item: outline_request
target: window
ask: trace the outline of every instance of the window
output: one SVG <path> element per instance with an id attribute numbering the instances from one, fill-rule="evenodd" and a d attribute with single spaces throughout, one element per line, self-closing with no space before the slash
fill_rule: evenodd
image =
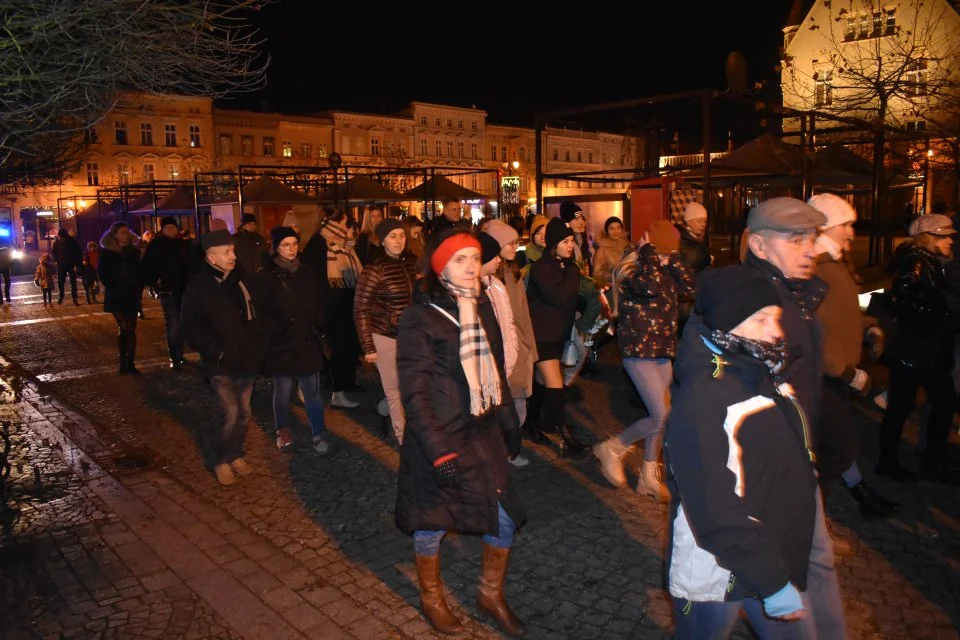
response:
<path id="1" fill-rule="evenodd" d="M 379 138 L 373 137 L 370 140 L 370 154 L 374 156 L 379 156 L 381 152 L 380 143 Z"/>
<path id="2" fill-rule="evenodd" d="M 427 155 L 427 151 L 428 143 L 426 138 L 421 138 L 420 143 L 420 155 L 425 156 Z"/>
<path id="3" fill-rule="evenodd" d="M 474 122 L 471 122 L 471 128 L 473 131 L 477 131 L 478 129 L 478 125 L 476 121 L 472 121 Z"/>
<path id="4" fill-rule="evenodd" d="M 519 150 L 518 154 L 518 158 L 521 162 L 525 162 L 526 160 L 526 155 L 525 148 L 521 147 Z"/>
<path id="5" fill-rule="evenodd" d="M 553 149 L 552 159 L 555 161 L 559 161 L 559 153 L 558 149 Z"/>
<path id="6" fill-rule="evenodd" d="M 124 185 L 129 183 L 130 171 L 130 167 L 129 163 L 118 163 L 117 173 L 118 175 L 118 184 Z"/>
<path id="7" fill-rule="evenodd" d="M 588 155 L 588 162 L 592 164 L 594 161 L 594 159 L 593 152 L 589 152 Z"/>
<path id="8" fill-rule="evenodd" d="M 168 172 L 170 180 L 175 180 L 179 179 L 180 175 L 180 170 L 178 165 L 173 164 L 168 166 Z"/>
<path id="9" fill-rule="evenodd" d="M 173 147 L 177 146 L 176 131 L 176 124 L 165 124 L 165 145 L 169 147 Z"/>
<path id="10" fill-rule="evenodd" d="M 400 157 L 407 157 L 407 153 L 406 142 L 405 140 L 401 140 L 398 144 L 398 153 Z"/>
<path id="11" fill-rule="evenodd" d="M 145 181 L 151 182 L 155 180 L 155 166 L 150 163 L 144 163 L 144 177 Z"/>
<path id="12" fill-rule="evenodd" d="M 832 74 L 831 70 L 830 71 L 818 72 L 814 74 L 815 86 L 815 104 L 817 107 L 824 106 L 830 106 L 832 103 L 832 84 L 831 86 Z"/>
<path id="13" fill-rule="evenodd" d="M 896 28 L 895 8 L 868 12 L 862 12 L 858 14 L 850 13 L 844 20 L 844 40 L 849 41 L 894 35 Z"/>
<path id="14" fill-rule="evenodd" d="M 570 162 L 571 156 L 570 157 L 570 152 L 571 151 L 567 150 L 565 152 L 565 160 L 566 162 Z"/>
<path id="15" fill-rule="evenodd" d="M 505 146 L 501 146 L 501 155 L 500 159 L 502 163 L 507 161 L 507 147 Z"/>
<path id="16" fill-rule="evenodd" d="M 148 123 L 140 123 L 141 145 L 146 146 L 153 146 L 152 128 L 152 124 Z"/>
<path id="17" fill-rule="evenodd" d="M 307 159 L 311 159 L 313 155 L 312 145 L 311 143 L 303 142 L 301 145 L 301 154 L 303 158 Z"/>
<path id="18" fill-rule="evenodd" d="M 491 149 L 491 155 L 490 159 L 493 161 L 497 161 L 497 146 L 492 144 Z"/>
<path id="19" fill-rule="evenodd" d="M 926 83 L 927 77 L 927 61 L 924 59 L 912 62 L 906 74 L 906 82 L 905 93 L 909 96 L 923 96 L 927 94 L 927 87 Z"/>
<path id="20" fill-rule="evenodd" d="M 292 142 L 288 140 L 284 140 L 282 144 L 282 153 L 283 157 L 288 157 L 286 158 L 292 157 L 293 154 L 292 149 Z"/>
<path id="21" fill-rule="evenodd" d="M 447 141 L 446 143 L 447 155 L 449 157 L 453 157 L 453 145 L 452 141 Z"/>
<path id="22" fill-rule="evenodd" d="M 476 159 L 478 158 L 478 149 L 477 144 L 478 143 L 475 142 L 471 143 L 471 158 Z"/>
<path id="23" fill-rule="evenodd" d="M 870 17 L 866 12 L 859 14 L 857 33 L 857 39 L 864 39 L 869 37 L 871 30 L 872 22 Z"/>
<path id="24" fill-rule="evenodd" d="M 463 159 L 464 155 L 464 144 L 462 141 L 458 141 L 457 145 L 458 149 L 458 157 Z"/>
<path id="25" fill-rule="evenodd" d="M 893 35 L 896 29 L 896 22 L 895 9 L 892 8 L 885 10 L 884 35 Z"/>
<path id="26" fill-rule="evenodd" d="M 427 126 L 427 117 L 425 116 L 421 116 L 420 121 L 421 126 Z"/>
<path id="27" fill-rule="evenodd" d="M 269 157 L 274 156 L 275 152 L 275 141 L 273 137 L 269 137 L 265 136 L 263 139 L 263 155 Z"/>
<path id="28" fill-rule="evenodd" d="M 906 127 L 907 131 L 915 132 L 924 131 L 926 123 L 922 120 L 918 120 L 916 121 L 910 121 L 906 123 Z"/>
<path id="29" fill-rule="evenodd" d="M 438 116 L 436 119 L 435 117 L 435 125 L 436 127 L 440 127 L 441 125 L 441 120 Z"/>
<path id="30" fill-rule="evenodd" d="M 458 129 L 463 129 L 463 120 L 458 120 Z"/>
<path id="31" fill-rule="evenodd" d="M 602 164 L 606 164 L 606 155 L 604 151 L 601 156 L 601 162 Z"/>
<path id="32" fill-rule="evenodd" d="M 84 142 L 87 144 L 99 144 L 99 138 L 98 133 L 96 127 L 90 127 L 84 130 Z"/>
<path id="33" fill-rule="evenodd" d="M 254 139 L 252 135 L 243 135 L 241 138 L 241 154 L 244 156 L 254 156 Z"/>
<path id="34" fill-rule="evenodd" d="M 190 147 L 197 148 L 201 147 L 200 129 L 199 125 L 189 125 L 189 129 Z"/>
<path id="35" fill-rule="evenodd" d="M 220 146 L 220 154 L 224 156 L 229 156 L 233 155 L 232 144 L 232 134 L 220 134 L 219 138 Z"/>
<path id="36" fill-rule="evenodd" d="M 128 145 L 128 138 L 127 123 L 124 121 L 115 121 L 115 143 L 118 145 Z"/>
<path id="37" fill-rule="evenodd" d="M 446 127 L 448 128 L 452 128 L 452 119 L 447 119 L 446 122 Z"/>
<path id="38" fill-rule="evenodd" d="M 99 186 L 99 167 L 97 162 L 86 162 L 87 182 L 88 186 Z"/>
<path id="39" fill-rule="evenodd" d="M 577 151 L 577 162 L 580 163 L 582 162 L 582 153 L 581 151 Z"/>
<path id="40" fill-rule="evenodd" d="M 435 144 L 435 155 L 439 157 L 440 156 L 442 156 L 442 144 L 441 140 L 438 139 Z"/>

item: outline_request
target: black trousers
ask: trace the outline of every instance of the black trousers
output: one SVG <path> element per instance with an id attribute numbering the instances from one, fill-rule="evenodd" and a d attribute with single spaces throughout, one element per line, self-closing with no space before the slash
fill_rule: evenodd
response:
<path id="1" fill-rule="evenodd" d="M 64 288 L 66 280 L 69 276 L 72 300 L 77 303 L 78 299 L 77 286 L 77 275 L 75 270 L 71 269 L 70 270 L 64 269 L 58 267 L 58 276 L 59 302 L 63 302 L 65 295 L 65 290 Z"/>
<path id="2" fill-rule="evenodd" d="M 327 307 L 327 342 L 331 351 L 329 368 L 333 392 L 348 390 L 356 385 L 356 372 L 359 356 L 361 351 L 353 317 L 355 289 L 331 288 L 330 293 L 330 302 Z"/>
<path id="3" fill-rule="evenodd" d="M 5 298 L 8 303 L 11 301 L 10 295 L 11 285 L 11 270 L 9 266 L 0 270 L 0 280 L 2 280 L 3 285 L 3 289 L 0 293 L 0 301 Z"/>
<path id="4" fill-rule="evenodd" d="M 953 415 L 956 404 L 956 395 L 950 370 L 946 368 L 914 368 L 901 363 L 890 365 L 890 381 L 888 393 L 888 405 L 880 430 L 880 449 L 882 458 L 896 458 L 904 424 L 915 406 L 917 390 L 922 386 L 926 391 L 931 410 L 927 427 L 927 442 L 924 454 L 924 465 L 937 464 L 944 459 Z"/>
<path id="5" fill-rule="evenodd" d="M 824 377 L 821 398 L 821 410 L 815 447 L 817 458 L 817 468 L 820 475 L 820 482 L 825 486 L 829 485 L 853 464 L 857 457 L 859 448 L 856 427 L 856 416 L 852 408 L 853 390 L 840 378 Z"/>

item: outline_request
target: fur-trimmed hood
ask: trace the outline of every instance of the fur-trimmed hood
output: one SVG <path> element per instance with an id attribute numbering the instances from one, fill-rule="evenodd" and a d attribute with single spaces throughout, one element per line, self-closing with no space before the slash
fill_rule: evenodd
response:
<path id="1" fill-rule="evenodd" d="M 119 253 L 121 249 L 116 239 L 116 228 L 112 227 L 103 234 L 100 240 L 100 246 L 102 249 Z M 140 239 L 128 226 L 128 230 L 131 236 L 131 242 L 129 246 L 132 248 L 136 248 L 139 243 Z"/>

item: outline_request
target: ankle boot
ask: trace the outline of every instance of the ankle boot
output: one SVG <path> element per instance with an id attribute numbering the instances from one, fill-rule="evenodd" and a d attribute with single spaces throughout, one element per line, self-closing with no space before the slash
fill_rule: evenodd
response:
<path id="1" fill-rule="evenodd" d="M 615 487 L 624 487 L 628 483 L 623 466 L 623 458 L 630 448 L 622 444 L 618 437 L 613 437 L 605 441 L 592 446 L 592 450 L 595 457 L 600 461 L 602 475 Z"/>
<path id="2" fill-rule="evenodd" d="M 438 632 L 449 635 L 460 633 L 464 631 L 464 627 L 448 607 L 445 601 L 440 576 L 440 555 L 432 556 L 415 555 L 420 593 L 421 608 L 422 612 L 429 622 Z"/>
<path id="3" fill-rule="evenodd" d="M 560 437 L 560 456 L 565 457 L 581 458 L 590 454 L 590 450 L 575 437 L 565 421 L 565 389 L 545 389 L 547 415 L 549 419 L 551 428 Z"/>
<path id="4" fill-rule="evenodd" d="M 656 460 L 652 461 L 644 460 L 642 464 L 639 482 L 637 488 L 637 493 L 649 495 L 657 501 L 663 503 L 669 502 L 670 496 L 668 491 L 662 482 L 660 473 L 659 464 Z"/>
<path id="5" fill-rule="evenodd" d="M 502 632 L 510 636 L 517 637 L 524 635 L 526 630 L 522 622 L 509 607 L 504 598 L 504 587 L 510 552 L 509 548 L 503 549 L 484 544 L 482 554 L 482 567 L 476 603 L 478 610 L 493 619 Z"/>
<path id="6" fill-rule="evenodd" d="M 549 440 L 540 427 L 546 387 L 534 381 L 533 392 L 527 401 L 527 416 L 522 428 L 523 432 L 527 435 L 528 439 L 539 444 L 549 444 Z"/>

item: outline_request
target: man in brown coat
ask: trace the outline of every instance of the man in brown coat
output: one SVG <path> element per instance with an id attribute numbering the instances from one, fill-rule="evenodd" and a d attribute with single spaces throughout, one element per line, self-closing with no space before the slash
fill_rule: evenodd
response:
<path id="1" fill-rule="evenodd" d="M 861 314 L 858 297 L 859 290 L 847 263 L 847 254 L 854 236 L 853 226 L 857 214 L 847 201 L 833 194 L 817 194 L 807 202 L 826 216 L 828 222 L 820 228 L 815 247 L 817 255 L 817 274 L 830 287 L 816 311 L 823 331 L 823 355 L 821 361 L 823 380 L 817 463 L 821 484 L 826 492 L 835 480 L 840 479 L 857 502 L 863 515 L 885 517 L 893 513 L 898 505 L 879 495 L 866 484 L 856 462 L 858 446 L 852 403 L 853 394 L 865 395 L 870 389 L 869 375 L 858 367 L 864 343 L 868 346 L 870 357 L 878 358 L 883 349 L 883 335 L 874 319 Z"/>

